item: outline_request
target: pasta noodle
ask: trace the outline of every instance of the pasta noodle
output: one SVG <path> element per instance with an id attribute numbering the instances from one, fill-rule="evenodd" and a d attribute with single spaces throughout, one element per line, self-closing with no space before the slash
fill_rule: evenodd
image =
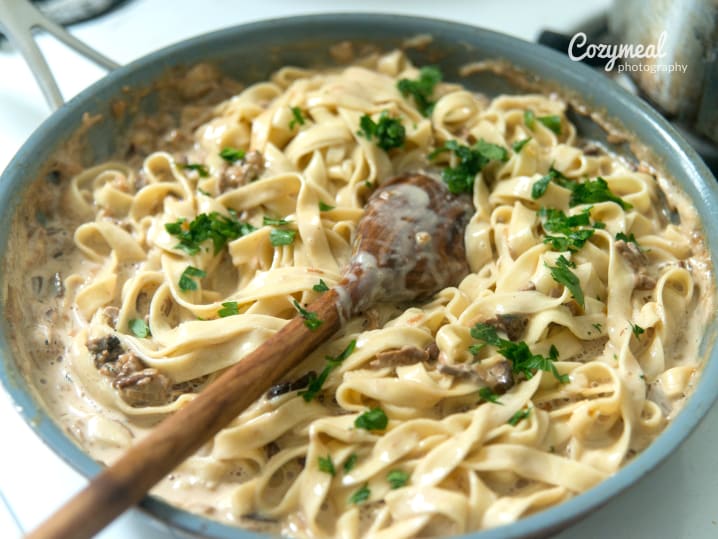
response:
<path id="1" fill-rule="evenodd" d="M 509 523 L 578 495 L 610 476 L 650 443 L 680 409 L 700 370 L 699 347 L 702 331 L 713 304 L 710 264 L 688 200 L 668 183 L 579 137 L 560 98 L 532 94 L 486 98 L 456 84 L 438 83 L 432 88 L 430 114 L 423 116 L 418 98 L 398 89 L 398 80 L 420 80 L 422 73 L 397 51 L 346 68 L 323 71 L 287 67 L 216 106 L 182 152 L 156 151 L 145 156 L 140 168 L 121 162 L 107 162 L 74 176 L 63 203 L 82 224 L 73 231 L 76 253 L 65 281 L 68 341 L 64 366 L 83 404 L 56 404 L 57 413 L 94 457 L 109 462 L 160 419 L 190 401 L 203 386 L 279 330 L 296 311 L 339 282 L 366 199 L 379 184 L 402 172 L 421 170 L 439 177 L 445 168 L 462 167 L 460 154 L 445 143 L 505 149 L 469 177 L 475 212 L 464 236 L 471 274 L 422 305 L 379 305 L 352 319 L 287 378 L 237 418 L 158 486 L 156 492 L 172 503 L 235 524 L 313 538 L 403 538 L 458 534 Z M 362 129 L 367 115 L 377 126 L 383 117 L 400 121 L 405 133 L 401 145 L 385 150 Z M 577 185 L 601 186 L 615 198 L 587 198 L 577 203 Z M 681 221 L 668 218 L 660 203 L 667 191 Z M 312 395 L 309 388 L 328 363 L 335 358 L 324 384 Z M 551 233 L 550 216 L 582 221 Z M 523 368 L 514 352 L 523 342 L 530 357 Z M 573 233 L 587 235 L 580 244 L 565 244 Z M 216 228 L 200 230 L 200 218 Z"/>

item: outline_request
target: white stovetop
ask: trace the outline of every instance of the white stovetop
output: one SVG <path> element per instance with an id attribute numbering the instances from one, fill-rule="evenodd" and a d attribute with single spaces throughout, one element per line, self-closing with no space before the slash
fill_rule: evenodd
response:
<path id="1" fill-rule="evenodd" d="M 471 1 L 406 0 L 389 3 L 385 0 L 363 0 L 359 2 L 328 0 L 250 2 L 226 0 L 195 2 L 188 0 L 130 0 L 110 15 L 72 27 L 73 34 L 117 61 L 126 63 L 153 50 L 188 37 L 244 22 L 285 15 L 335 11 L 362 11 L 391 12 L 440 17 L 494 29 L 528 40 L 535 40 L 543 27 L 566 31 L 608 7 L 611 0 L 553 0 L 541 2 L 515 0 Z M 664 539 L 707 539 L 718 536 L 718 409 L 716 406 L 693 435 L 664 465 L 636 486 L 553 539 L 651 538 Z M 20 529 L 28 531 L 85 484 L 85 480 L 45 447 L 25 424 L 0 389 L 0 505 L 0 539 L 15 539 L 21 536 Z M 6 46 L 0 49 L 0 172 L 30 134 L 49 113 L 29 71 L 18 56 Z M 55 71 L 64 95 L 69 98 L 102 76 L 102 71 L 43 35 L 41 45 Z M 165 525 L 150 520 L 133 509 L 98 536 L 104 539 L 171 539 L 177 537 Z"/>

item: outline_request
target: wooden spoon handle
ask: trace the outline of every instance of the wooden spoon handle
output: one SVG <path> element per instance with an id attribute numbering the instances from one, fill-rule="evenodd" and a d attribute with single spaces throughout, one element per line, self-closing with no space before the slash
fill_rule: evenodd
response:
<path id="1" fill-rule="evenodd" d="M 91 537 L 125 510 L 140 501 L 151 488 L 156 483 L 192 454 L 213 435 L 232 421 L 237 415 L 260 397 L 267 388 L 300 362 L 309 353 L 340 327 L 340 316 L 337 309 L 338 295 L 335 290 L 329 290 L 307 308 L 323 323 L 313 331 L 308 328 L 301 317 L 296 317 L 254 351 L 226 371 L 205 389 L 192 401 L 163 421 L 138 443 L 130 448 L 118 461 L 91 480 L 89 485 L 52 515 L 34 531 L 27 535 L 27 539 L 83 539 Z"/>

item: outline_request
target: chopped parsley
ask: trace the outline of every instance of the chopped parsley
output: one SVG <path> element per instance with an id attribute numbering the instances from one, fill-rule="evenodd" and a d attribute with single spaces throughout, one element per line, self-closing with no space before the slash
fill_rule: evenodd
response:
<path id="1" fill-rule="evenodd" d="M 250 224 L 238 220 L 234 210 L 229 210 L 229 215 L 225 215 L 215 212 L 199 214 L 190 224 L 184 217 L 173 223 L 166 223 L 165 228 L 169 234 L 178 237 L 180 241 L 174 248 L 179 249 L 192 256 L 199 252 L 201 244 L 207 240 L 212 240 L 215 256 L 223 249 L 227 242 L 248 234 L 256 229 Z"/>
<path id="2" fill-rule="evenodd" d="M 342 352 L 337 357 L 325 356 L 326 365 L 322 371 L 318 376 L 312 378 L 309 383 L 306 390 L 299 391 L 298 395 L 302 396 L 306 403 L 314 399 L 319 392 L 331 372 L 335 369 L 355 350 L 356 344 L 356 340 L 352 340 Z"/>
<path id="3" fill-rule="evenodd" d="M 527 418 L 530 414 L 530 408 L 518 411 L 506 422 L 511 425 L 516 426 L 522 420 Z"/>
<path id="4" fill-rule="evenodd" d="M 179 280 L 179 288 L 184 291 L 188 291 L 195 290 L 198 288 L 196 281 L 191 278 L 194 277 L 202 278 L 206 276 L 206 272 L 200 269 L 190 265 L 183 272 Z"/>
<path id="5" fill-rule="evenodd" d="M 129 330 L 138 338 L 147 338 L 150 334 L 150 328 L 143 319 L 130 319 L 128 323 Z"/>
<path id="6" fill-rule="evenodd" d="M 431 100 L 435 87 L 442 79 L 442 73 L 436 66 L 425 66 L 420 69 L 419 78 L 415 80 L 407 79 L 401 79 L 397 84 L 398 89 L 404 97 L 412 96 L 416 106 L 423 116 L 428 117 L 434 109 L 435 102 Z"/>
<path id="7" fill-rule="evenodd" d="M 597 177 L 597 179 L 577 184 L 573 187 L 570 202 L 570 206 L 574 206 L 585 203 L 595 203 L 607 201 L 613 202 L 617 204 L 624 210 L 630 210 L 633 206 L 611 192 L 606 181 L 602 177 Z"/>
<path id="8" fill-rule="evenodd" d="M 566 287 L 570 292 L 572 296 L 581 307 L 585 307 L 584 295 L 580 285 L 580 279 L 572 272 L 570 268 L 575 268 L 575 263 L 568 260 L 561 254 L 556 262 L 556 266 L 549 266 L 547 263 L 546 266 L 550 271 L 553 278 L 556 282 Z"/>
<path id="9" fill-rule="evenodd" d="M 391 489 L 397 489 L 405 486 L 409 479 L 409 475 L 406 471 L 395 469 L 388 472 L 387 477 L 387 481 L 389 482 Z"/>
<path id="10" fill-rule="evenodd" d="M 627 235 L 622 232 L 618 232 L 615 236 L 616 242 L 621 240 L 627 243 L 634 243 L 639 250 L 643 250 L 636 239 L 634 234 Z"/>
<path id="11" fill-rule="evenodd" d="M 523 120 L 524 118 L 524 123 L 529 129 L 533 130 L 533 129 L 535 125 L 535 115 L 533 111 L 529 109 L 528 109 L 524 111 Z"/>
<path id="12" fill-rule="evenodd" d="M 561 120 L 560 116 L 556 115 L 549 115 L 545 116 L 535 118 L 546 127 L 552 131 L 557 135 L 561 135 Z"/>
<path id="13" fill-rule="evenodd" d="M 522 140 L 514 142 L 512 145 L 512 148 L 516 154 L 520 153 L 523 148 L 526 144 L 532 140 L 532 137 L 529 137 Z"/>
<path id="14" fill-rule="evenodd" d="M 638 339 L 644 332 L 645 334 L 645 329 L 641 327 L 636 324 L 629 322 L 630 325 L 634 336 Z"/>
<path id="15" fill-rule="evenodd" d="M 288 221 L 284 219 L 278 219 L 269 217 L 265 215 L 264 217 L 263 215 L 263 225 L 266 226 L 284 226 L 290 224 L 291 221 Z"/>
<path id="16" fill-rule="evenodd" d="M 357 133 L 369 140 L 375 139 L 378 147 L 386 151 L 403 146 L 406 134 L 405 129 L 401 122 L 401 119 L 389 117 L 387 111 L 383 111 L 380 116 L 378 122 L 374 122 L 368 114 L 364 114 L 360 120 L 360 131 Z"/>
<path id="17" fill-rule="evenodd" d="M 304 320 L 304 323 L 306 327 L 313 331 L 317 329 L 323 322 L 318 316 L 315 312 L 309 311 L 305 309 L 301 306 L 297 300 L 293 300 L 293 303 L 300 315 Z"/>
<path id="18" fill-rule="evenodd" d="M 354 423 L 355 427 L 371 431 L 374 430 L 385 430 L 388 424 L 388 418 L 383 410 L 379 407 L 375 407 L 357 417 Z"/>
<path id="19" fill-rule="evenodd" d="M 482 400 L 496 404 L 503 404 L 498 400 L 498 396 L 490 387 L 484 387 L 479 390 L 479 396 Z"/>
<path id="20" fill-rule="evenodd" d="M 496 347 L 498 352 L 512 363 L 512 372 L 521 373 L 528 379 L 532 378 L 535 373 L 539 370 L 550 372 L 560 383 L 567 383 L 569 379 L 568 375 L 559 374 L 554 362 L 558 359 L 558 351 L 552 344 L 548 358 L 531 352 L 526 342 L 522 341 L 515 342 L 499 337 L 496 328 L 486 323 L 478 323 L 471 330 L 471 336 L 475 339 L 483 341 L 488 344 Z"/>
<path id="21" fill-rule="evenodd" d="M 602 332 L 602 325 L 599 323 L 595 323 L 591 326 L 594 327 L 599 333 Z"/>
<path id="22" fill-rule="evenodd" d="M 325 282 L 321 279 L 320 279 L 318 284 L 313 285 L 313 290 L 317 292 L 325 292 L 329 290 L 329 288 Z"/>
<path id="23" fill-rule="evenodd" d="M 230 163 L 234 163 L 240 160 L 244 159 L 246 153 L 245 150 L 235 148 L 231 147 L 226 147 L 221 150 L 219 154 L 221 158 Z"/>
<path id="24" fill-rule="evenodd" d="M 330 211 L 336 208 L 321 201 L 319 201 L 318 206 L 319 206 L 319 210 L 323 212 L 326 211 Z"/>
<path id="25" fill-rule="evenodd" d="M 318 457 L 318 464 L 319 470 L 328 474 L 332 476 L 336 475 L 335 467 L 331 458 L 331 455 L 327 455 L 327 457 Z"/>
<path id="26" fill-rule="evenodd" d="M 358 459 L 358 455 L 356 453 L 352 453 L 345 462 L 343 466 L 344 471 L 347 472 L 352 471 L 350 470 L 354 468 Z"/>
<path id="27" fill-rule="evenodd" d="M 593 228 L 584 228 L 582 229 L 576 228 L 582 226 L 590 226 L 590 214 L 591 208 L 587 208 L 582 212 L 576 215 L 568 216 L 561 210 L 549 208 L 540 208 L 539 215 L 542 219 L 542 226 L 546 232 L 562 234 L 562 236 L 546 235 L 543 241 L 551 244 L 553 250 L 560 251 L 570 251 L 574 252 L 580 250 L 588 239 L 593 235 L 595 228 L 604 228 L 606 224 L 599 222 L 594 223 Z"/>
<path id="28" fill-rule="evenodd" d="M 370 490 L 366 484 L 365 484 L 351 495 L 348 500 L 349 503 L 354 504 L 359 504 L 365 502 L 370 496 Z"/>
<path id="29" fill-rule="evenodd" d="M 218 312 L 219 317 L 226 317 L 235 315 L 239 314 L 238 302 L 234 301 L 227 302 L 223 302 L 222 307 Z"/>
<path id="30" fill-rule="evenodd" d="M 200 177 L 205 178 L 209 176 L 209 172 L 207 166 L 202 164 L 182 164 L 181 167 L 182 169 L 196 171 Z"/>
<path id="31" fill-rule="evenodd" d="M 210 197 L 213 195 L 207 191 L 203 189 L 198 187 L 197 190 L 200 193 L 206 196 Z"/>
<path id="32" fill-rule="evenodd" d="M 289 245 L 293 243 L 295 239 L 297 232 L 296 230 L 274 229 L 269 233 L 270 241 L 273 246 L 280 246 Z"/>
<path id="33" fill-rule="evenodd" d="M 537 199 L 543 196 L 548 188 L 548 184 L 552 181 L 566 188 L 571 189 L 573 188 L 574 183 L 552 166 L 551 166 L 548 173 L 539 180 L 533 184 L 531 195 L 533 199 Z"/>
<path id="34" fill-rule="evenodd" d="M 294 118 L 289 122 L 288 126 L 290 130 L 293 130 L 296 125 L 300 125 L 300 126 L 305 124 L 305 119 L 302 113 L 302 110 L 298 107 L 291 107 L 291 111 Z"/>
<path id="35" fill-rule="evenodd" d="M 490 160 L 505 161 L 509 158 L 506 148 L 487 142 L 482 139 L 471 147 L 463 145 L 455 140 L 448 141 L 429 155 L 429 160 L 444 152 L 452 151 L 459 160 L 458 166 L 443 168 L 442 177 L 452 194 L 469 193 L 473 191 L 475 177 Z"/>
<path id="36" fill-rule="evenodd" d="M 469 352 L 473 355 L 475 356 L 476 355 L 486 346 L 484 342 L 479 344 L 473 344 L 468 347 Z"/>

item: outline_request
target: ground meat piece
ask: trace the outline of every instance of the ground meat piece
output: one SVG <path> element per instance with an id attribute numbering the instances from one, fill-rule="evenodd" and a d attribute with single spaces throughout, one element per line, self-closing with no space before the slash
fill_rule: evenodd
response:
<path id="1" fill-rule="evenodd" d="M 399 349 L 393 349 L 381 352 L 377 354 L 377 358 L 368 364 L 372 368 L 394 367 L 414 364 L 420 362 L 424 362 L 429 359 L 429 355 L 426 350 L 422 350 L 413 346 L 405 346 Z"/>
<path id="2" fill-rule="evenodd" d="M 228 189 L 235 188 L 246 184 L 258 178 L 264 170 L 264 157 L 259 151 L 251 151 L 246 154 L 244 158 L 230 165 L 222 172 L 219 182 L 219 189 L 221 193 Z"/>
<path id="3" fill-rule="evenodd" d="M 654 289 L 657 283 L 656 279 L 650 276 L 643 272 L 638 272 L 635 276 L 635 288 L 639 290 L 650 290 Z"/>
<path id="4" fill-rule="evenodd" d="M 519 340 L 525 330 L 528 320 L 526 317 L 512 314 L 506 315 L 498 315 L 491 319 L 484 321 L 484 323 L 489 325 L 500 331 L 505 332 L 509 340 L 514 341 Z"/>
<path id="5" fill-rule="evenodd" d="M 424 349 L 428 356 L 428 362 L 435 362 L 439 355 L 439 350 L 438 346 L 435 341 L 430 342 Z"/>
<path id="6" fill-rule="evenodd" d="M 646 256 L 634 242 L 627 242 L 623 240 L 616 240 L 615 245 L 617 250 L 631 266 L 636 271 L 643 269 L 648 265 L 648 260 Z"/>
<path id="7" fill-rule="evenodd" d="M 172 394 L 172 383 L 171 379 L 154 368 L 146 368 L 140 359 L 136 357 L 133 353 L 129 352 L 121 355 L 118 359 L 115 369 L 115 377 L 112 385 L 120 394 L 123 400 L 133 407 L 160 405 L 169 402 Z"/>
<path id="8" fill-rule="evenodd" d="M 92 355 L 94 361 L 95 367 L 99 369 L 108 362 L 115 362 L 124 351 L 118 338 L 114 335 L 109 335 L 100 338 L 90 339 L 87 343 L 88 349 Z"/>

